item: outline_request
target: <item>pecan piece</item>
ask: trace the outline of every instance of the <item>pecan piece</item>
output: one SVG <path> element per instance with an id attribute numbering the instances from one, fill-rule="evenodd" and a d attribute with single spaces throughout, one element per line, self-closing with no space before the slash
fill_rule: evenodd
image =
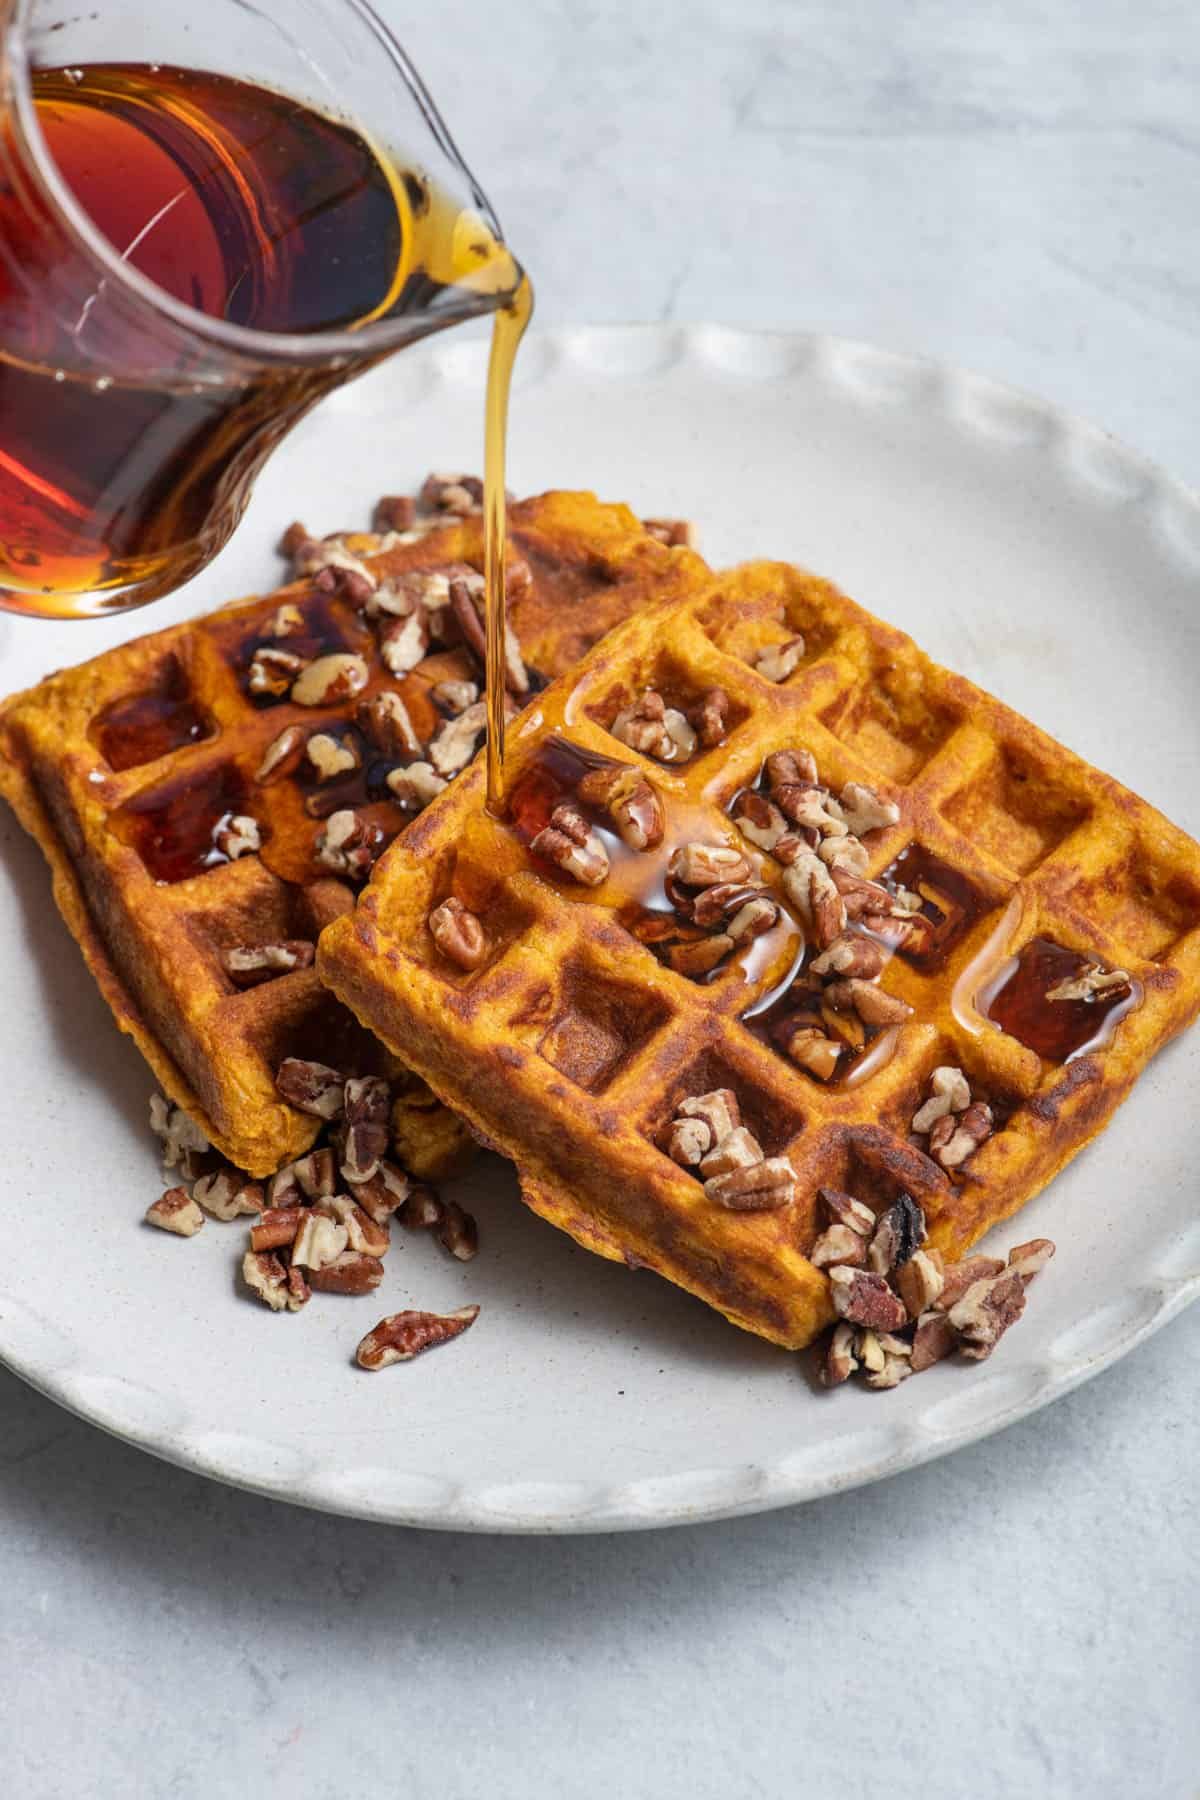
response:
<path id="1" fill-rule="evenodd" d="M 204 1218 L 200 1208 L 183 1187 L 175 1187 L 165 1191 L 160 1198 L 148 1207 L 144 1216 L 146 1222 L 168 1232 L 185 1237 L 194 1236 L 203 1226 Z"/>
<path id="2" fill-rule="evenodd" d="M 149 1111 L 151 1131 L 162 1141 L 162 1160 L 165 1167 L 185 1169 L 190 1160 L 200 1158 L 211 1149 L 209 1142 L 196 1124 L 182 1108 L 170 1103 L 160 1094 L 155 1093 L 150 1096 Z"/>
<path id="3" fill-rule="evenodd" d="M 436 773 L 429 762 L 416 761 L 404 768 L 390 771 L 385 779 L 388 788 L 396 802 L 407 810 L 419 813 L 448 786 L 446 779 Z"/>
<path id="4" fill-rule="evenodd" d="M 377 1225 L 385 1225 L 392 1215 L 402 1208 L 416 1190 L 406 1173 L 387 1160 L 381 1160 L 375 1175 L 366 1183 L 356 1184 L 354 1197 L 357 1203 Z"/>
<path id="5" fill-rule="evenodd" d="M 418 666 L 427 654 L 430 642 L 430 631 L 424 609 L 411 611 L 408 616 L 391 620 L 381 632 L 379 639 L 381 659 L 389 672 L 396 678 L 408 674 Z"/>
<path id="6" fill-rule="evenodd" d="M 667 764 L 687 761 L 695 751 L 697 743 L 695 731 L 683 713 L 675 708 L 668 708 L 661 694 L 648 687 L 633 705 L 619 712 L 609 728 L 613 736 L 634 750 Z"/>
<path id="7" fill-rule="evenodd" d="M 215 827 L 212 835 L 214 848 L 231 863 L 244 856 L 258 852 L 261 848 L 262 840 L 259 824 L 255 819 L 247 815 L 231 814 L 222 819 Z"/>
<path id="8" fill-rule="evenodd" d="M 485 625 L 480 603 L 482 596 L 473 585 L 457 578 L 450 582 L 449 593 L 451 611 L 466 644 L 486 668 L 486 648 Z M 504 637 L 505 685 L 508 692 L 519 698 L 529 694 L 530 682 L 517 639 L 506 619 Z"/>
<path id="9" fill-rule="evenodd" d="M 948 1311 L 949 1322 L 958 1334 L 963 1355 L 973 1360 L 982 1360 L 989 1356 L 1003 1334 L 1024 1313 L 1026 1288 L 1017 1270 L 1006 1270 L 997 1276 L 974 1283 Z"/>
<path id="10" fill-rule="evenodd" d="M 206 1212 L 220 1220 L 227 1222 L 239 1216 L 258 1216 L 263 1211 L 264 1199 L 262 1186 L 231 1166 L 227 1165 L 215 1172 L 201 1177 L 194 1183 L 192 1197 Z"/>
<path id="11" fill-rule="evenodd" d="M 422 1183 L 413 1186 L 403 1205 L 399 1208 L 397 1216 L 404 1227 L 410 1230 L 435 1230 L 441 1223 L 444 1212 L 443 1203 L 431 1188 Z"/>
<path id="12" fill-rule="evenodd" d="M 673 850 L 667 866 L 668 876 L 688 887 L 705 888 L 728 883 L 746 883 L 752 873 L 750 863 L 735 846 L 690 842 Z"/>
<path id="13" fill-rule="evenodd" d="M 481 698 L 478 683 L 464 679 L 446 679 L 436 683 L 431 690 L 431 699 L 446 717 L 457 717 Z"/>
<path id="14" fill-rule="evenodd" d="M 658 845 L 662 840 L 665 828 L 663 807 L 655 789 L 640 770 L 631 766 L 610 766 L 589 770 L 578 785 L 579 798 L 586 804 L 595 806 L 609 817 L 622 840 L 629 848 L 641 852 Z"/>
<path id="15" fill-rule="evenodd" d="M 305 732 L 298 724 L 287 727 L 273 740 L 264 753 L 255 775 L 255 781 L 262 786 L 293 772 L 301 760 L 305 744 Z"/>
<path id="16" fill-rule="evenodd" d="M 884 969 L 885 957 L 882 948 L 871 939 L 856 933 L 846 933 L 839 937 L 810 964 L 811 973 L 822 977 L 834 975 L 874 982 Z"/>
<path id="17" fill-rule="evenodd" d="M 314 856 L 321 866 L 355 880 L 365 880 L 382 849 L 384 835 L 381 827 L 349 807 L 332 812 L 314 842 Z"/>
<path id="18" fill-rule="evenodd" d="M 391 1097 L 388 1083 L 379 1076 L 347 1079 L 344 1088 L 344 1138 L 340 1160 L 342 1173 L 352 1183 L 365 1182 L 375 1174 L 387 1149 Z"/>
<path id="19" fill-rule="evenodd" d="M 764 796 L 751 790 L 742 790 L 733 802 L 732 815 L 741 833 L 758 848 L 771 853 L 788 831 L 787 822 L 778 807 Z"/>
<path id="20" fill-rule="evenodd" d="M 419 512 L 439 512 L 459 516 L 466 516 L 481 509 L 483 502 L 483 484 L 480 478 L 462 473 L 430 473 L 418 493 L 416 505 Z"/>
<path id="21" fill-rule="evenodd" d="M 330 733 L 318 732 L 311 735 L 306 744 L 306 757 L 318 780 L 323 783 L 354 772 L 361 766 L 361 758 L 353 741 L 339 738 Z"/>
<path id="22" fill-rule="evenodd" d="M 319 1205 L 334 1221 L 346 1230 L 348 1250 L 374 1258 L 383 1258 L 390 1246 L 390 1235 L 386 1224 L 375 1221 L 355 1199 L 342 1193 L 322 1200 Z"/>
<path id="23" fill-rule="evenodd" d="M 358 1364 L 365 1369 L 375 1371 L 395 1363 L 408 1361 L 425 1351 L 459 1336 L 473 1324 L 481 1309 L 471 1304 L 446 1315 L 415 1311 L 406 1311 L 384 1317 L 359 1343 L 356 1353 Z"/>
<path id="24" fill-rule="evenodd" d="M 695 1168 L 712 1147 L 712 1134 L 707 1122 L 698 1118 L 680 1118 L 673 1121 L 667 1143 L 667 1153 L 680 1167 Z"/>
<path id="25" fill-rule="evenodd" d="M 731 708 L 729 696 L 723 688 L 717 686 L 707 689 L 688 711 L 688 720 L 703 748 L 713 748 L 723 743 L 729 731 Z"/>
<path id="26" fill-rule="evenodd" d="M 442 1202 L 442 1217 L 434 1226 L 435 1234 L 440 1245 L 459 1261 L 472 1260 L 478 1251 L 478 1227 L 475 1219 L 455 1201 Z"/>
<path id="27" fill-rule="evenodd" d="M 429 744 L 428 751 L 429 759 L 435 771 L 443 777 L 450 777 L 460 772 L 472 759 L 480 738 L 486 727 L 486 707 L 484 702 L 479 701 L 442 725 Z"/>
<path id="28" fill-rule="evenodd" d="M 841 790 L 839 805 L 846 825 L 853 835 L 860 838 L 871 831 L 898 823 L 900 816 L 900 807 L 894 802 L 882 799 L 874 789 L 864 784 L 848 783 Z"/>
<path id="29" fill-rule="evenodd" d="M 293 1243 L 302 1221 L 309 1216 L 306 1208 L 298 1205 L 285 1206 L 273 1206 L 266 1209 L 250 1230 L 250 1245 L 253 1252 L 265 1252 L 287 1247 Z"/>
<path id="30" fill-rule="evenodd" d="M 679 547 L 694 548 L 697 541 L 697 534 L 694 522 L 686 519 L 648 519 L 641 520 L 644 531 L 668 547 Z"/>
<path id="31" fill-rule="evenodd" d="M 854 1350 L 856 1335 L 854 1326 L 842 1320 L 833 1328 L 821 1368 L 820 1378 L 824 1386 L 841 1385 L 860 1365 Z"/>
<path id="32" fill-rule="evenodd" d="M 727 1173 L 714 1176 L 705 1182 L 705 1194 L 729 1210 L 773 1210 L 791 1204 L 795 1198 L 796 1180 L 790 1161 L 785 1157 L 778 1156 L 759 1161 L 747 1167 L 734 1168 Z"/>
<path id="33" fill-rule="evenodd" d="M 333 1151 L 326 1146 L 308 1153 L 290 1166 L 300 1190 L 309 1200 L 318 1200 L 332 1195 L 335 1190 Z"/>
<path id="34" fill-rule="evenodd" d="M 773 792 L 780 787 L 797 786 L 815 786 L 818 782 L 818 768 L 813 754 L 804 747 L 772 753 L 767 757 L 764 767 L 768 788 Z"/>
<path id="35" fill-rule="evenodd" d="M 971 1103 L 970 1087 L 962 1070 L 952 1066 L 940 1066 L 931 1071 L 929 1095 L 910 1121 L 913 1133 L 928 1134 L 939 1119 L 949 1114 L 963 1112 Z"/>
<path id="36" fill-rule="evenodd" d="M 992 1133 L 993 1117 L 990 1107 L 981 1102 L 973 1102 L 959 1117 L 949 1113 L 936 1122 L 929 1134 L 929 1153 L 947 1170 L 958 1168 L 981 1146 Z"/>
<path id="37" fill-rule="evenodd" d="M 301 1302 L 289 1289 L 287 1272 L 278 1257 L 269 1252 L 257 1252 L 252 1249 L 245 1253 L 242 1263 L 242 1276 L 247 1286 L 273 1311 L 296 1310 Z"/>
<path id="38" fill-rule="evenodd" d="M 312 966 L 315 955 L 315 945 L 310 940 L 287 940 L 278 943 L 232 946 L 221 953 L 221 962 L 225 972 L 237 987 L 246 989 L 273 979 L 280 975 Z"/>
<path id="39" fill-rule="evenodd" d="M 287 693 L 292 684 L 305 667 L 305 659 L 295 654 L 267 644 L 257 648 L 249 664 L 247 678 L 248 691 L 255 696 L 280 697 Z"/>
<path id="40" fill-rule="evenodd" d="M 341 1074 L 327 1065 L 290 1056 L 282 1061 L 276 1074 L 276 1086 L 282 1098 L 303 1112 L 329 1121 L 341 1116 L 344 1107 L 345 1081 Z"/>
<path id="41" fill-rule="evenodd" d="M 1007 1265 L 1000 1259 L 977 1254 L 947 1268 L 944 1272 L 944 1284 L 940 1299 L 941 1310 L 949 1311 L 973 1284 L 983 1279 L 987 1279 L 1002 1273 Z"/>
<path id="42" fill-rule="evenodd" d="M 829 948 L 845 931 L 847 917 L 845 907 L 830 871 L 811 851 L 803 850 L 785 870 L 783 882 L 785 892 L 821 950 Z"/>
<path id="43" fill-rule="evenodd" d="M 689 1097 L 680 1102 L 676 1109 L 677 1116 L 687 1119 L 700 1119 L 709 1127 L 713 1143 L 717 1144 L 742 1125 L 740 1105 L 734 1092 L 728 1088 L 719 1088 L 702 1094 Z"/>
<path id="44" fill-rule="evenodd" d="M 803 636 L 797 635 L 781 643 L 765 645 L 755 653 L 752 665 L 757 673 L 773 683 L 781 683 L 793 673 L 805 654 L 806 645 Z"/>
<path id="45" fill-rule="evenodd" d="M 291 1248 L 291 1262 L 295 1265 L 309 1268 L 314 1273 L 337 1259 L 346 1248 L 349 1235 L 343 1225 L 315 1210 L 305 1210 L 302 1214 Z"/>
<path id="46" fill-rule="evenodd" d="M 846 1225 L 836 1223 L 829 1226 L 815 1241 L 810 1251 L 808 1260 L 817 1268 L 829 1267 L 833 1265 L 860 1266 L 866 1262 L 867 1246 L 865 1238 Z"/>
<path id="47" fill-rule="evenodd" d="M 480 967 L 487 955 L 487 941 L 482 921 L 455 896 L 450 896 L 434 909 L 428 917 L 428 929 L 442 955 L 465 971 L 471 972 Z"/>
<path id="48" fill-rule="evenodd" d="M 1075 977 L 1065 980 L 1046 992 L 1046 1000 L 1053 1002 L 1083 1001 L 1088 1002 L 1112 997 L 1131 991 L 1132 979 L 1128 972 L 1121 969 L 1103 969 L 1099 964 L 1090 963 Z"/>
<path id="49" fill-rule="evenodd" d="M 1019 1274 L 1026 1287 L 1055 1254 L 1056 1246 L 1050 1239 L 1035 1239 L 1015 1247 L 1009 1253 L 1008 1267 Z"/>
<path id="50" fill-rule="evenodd" d="M 949 1356 L 958 1346 L 958 1337 L 945 1312 L 940 1310 L 932 1310 L 921 1315 L 918 1319 L 912 1345 L 910 1366 L 913 1373 L 918 1373 Z"/>
<path id="51" fill-rule="evenodd" d="M 915 1320 L 936 1305 L 944 1287 L 944 1276 L 942 1258 L 936 1250 L 919 1249 L 898 1269 L 895 1284 L 910 1317 Z"/>
<path id="52" fill-rule="evenodd" d="M 334 1260 L 310 1271 L 309 1278 L 312 1289 L 323 1292 L 357 1296 L 373 1291 L 380 1285 L 384 1272 L 383 1263 L 377 1258 L 350 1250 L 345 1250 Z"/>
<path id="53" fill-rule="evenodd" d="M 875 1330 L 896 1331 L 907 1321 L 904 1305 L 890 1287 L 883 1275 L 849 1266 L 835 1266 L 829 1272 L 831 1301 L 839 1317 Z"/>
<path id="54" fill-rule="evenodd" d="M 601 839 L 574 805 L 563 803 L 556 807 L 551 815 L 549 824 L 536 834 L 529 846 L 533 853 L 540 856 L 583 885 L 597 886 L 607 878 L 610 868 L 609 857 Z"/>
<path id="55" fill-rule="evenodd" d="M 870 1266 L 874 1272 L 885 1275 L 898 1269 L 908 1262 L 925 1241 L 926 1227 L 923 1210 L 909 1194 L 901 1192 L 893 1203 L 877 1220 L 868 1255 Z"/>
<path id="56" fill-rule="evenodd" d="M 913 1009 L 909 1003 L 898 997 L 890 994 L 868 981 L 851 977 L 832 982 L 825 990 L 825 999 L 836 1012 L 853 1011 L 865 1025 L 883 1027 L 901 1023 L 912 1015 Z"/>
<path id="57" fill-rule="evenodd" d="M 383 495 L 377 501 L 372 518 L 372 529 L 380 533 L 408 531 L 415 521 L 416 508 L 414 499 L 408 495 Z"/>
<path id="58" fill-rule="evenodd" d="M 826 1082 L 832 1079 L 836 1072 L 839 1059 L 847 1048 L 810 1022 L 801 1014 L 780 1020 L 771 1030 L 772 1039 L 789 1059 L 819 1080 Z"/>
<path id="59" fill-rule="evenodd" d="M 705 1180 L 722 1176 L 735 1170 L 748 1168 L 764 1161 L 764 1154 L 758 1141 L 745 1126 L 738 1126 L 722 1136 L 704 1156 L 699 1165 L 700 1174 Z"/>
<path id="60" fill-rule="evenodd" d="M 292 684 L 290 697 L 295 704 L 307 707 L 321 707 L 339 704 L 357 695 L 367 685 L 369 674 L 365 660 L 355 653 L 337 652 L 320 657 L 305 667 Z"/>
<path id="61" fill-rule="evenodd" d="M 726 933 L 722 932 L 692 941 L 686 940 L 672 943 L 666 951 L 664 960 L 670 969 L 692 980 L 698 980 L 711 973 L 735 947 L 733 938 Z"/>
<path id="62" fill-rule="evenodd" d="M 355 715 L 357 723 L 371 744 L 386 757 L 418 756 L 424 747 L 414 728 L 406 706 L 398 694 L 384 690 L 358 702 Z"/>
<path id="63" fill-rule="evenodd" d="M 845 1225 L 861 1237 L 868 1238 L 873 1234 L 877 1223 L 875 1215 L 869 1207 L 850 1194 L 823 1185 L 818 1191 L 818 1198 L 825 1210 L 830 1222 Z"/>

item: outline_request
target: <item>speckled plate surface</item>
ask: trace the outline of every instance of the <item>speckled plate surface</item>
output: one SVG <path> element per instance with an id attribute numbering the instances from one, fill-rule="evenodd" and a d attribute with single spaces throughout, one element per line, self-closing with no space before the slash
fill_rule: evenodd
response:
<path id="1" fill-rule="evenodd" d="M 134 1049 L 117 1034 L 54 910 L 41 859 L 5 812 L 0 815 L 0 1091 L 7 1250 L 0 1266 L 0 1358 L 73 1411 L 161 1456 L 221 1479 L 306 1505 L 403 1524 L 525 1532 L 645 1527 L 755 1511 L 858 1485 L 947 1452 L 1036 1410 L 1129 1351 L 1200 1292 L 1200 1233 L 1192 1128 L 1200 1039 L 1186 1036 L 1154 1063 L 1113 1125 L 998 1241 L 1050 1235 L 1060 1247 L 1022 1322 L 984 1366 L 941 1365 L 891 1393 L 814 1390 L 808 1363 L 746 1337 L 665 1284 L 592 1258 L 520 1208 L 506 1170 L 484 1159 L 458 1196 L 479 1215 L 483 1248 L 473 1265 L 455 1265 L 424 1241 L 397 1240 L 381 1292 L 367 1303 L 320 1296 L 299 1316 L 272 1316 L 237 1290 L 243 1231 L 211 1221 L 194 1241 L 142 1229 L 139 1217 L 161 1185 L 144 1115 L 151 1082 Z M 1200 835 L 1200 505 L 1192 494 L 1099 431 L 1015 391 L 939 365 L 828 338 L 669 326 L 535 331 L 523 357 L 513 404 L 512 487 L 586 486 L 650 512 L 696 516 L 710 562 L 773 554 L 808 564 Z M 429 467 L 478 466 L 485 344 L 448 337 L 404 356 L 330 400 L 277 454 L 232 545 L 186 592 L 132 618 L 63 627 L 0 617 L 0 674 L 5 692 L 134 634 L 275 583 L 277 531 L 298 514 L 319 530 L 366 519 L 374 494 L 413 486 Z M 479 1301 L 480 1321 L 458 1345 L 371 1377 L 351 1366 L 355 1342 L 380 1314 L 408 1305 L 442 1308 Z"/>

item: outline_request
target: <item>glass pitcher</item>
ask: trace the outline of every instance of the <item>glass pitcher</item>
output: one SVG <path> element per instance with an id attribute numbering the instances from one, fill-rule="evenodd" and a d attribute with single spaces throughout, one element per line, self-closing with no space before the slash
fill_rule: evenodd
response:
<path id="1" fill-rule="evenodd" d="M 0 608 L 39 615 L 82 616 L 144 604 L 186 581 L 216 555 L 238 522 L 262 463 L 295 422 L 330 389 L 428 333 L 509 304 L 522 280 L 493 214 L 408 58 L 364 0 L 154 0 L 99 0 L 77 18 L 42 0 L 0 0 Z"/>

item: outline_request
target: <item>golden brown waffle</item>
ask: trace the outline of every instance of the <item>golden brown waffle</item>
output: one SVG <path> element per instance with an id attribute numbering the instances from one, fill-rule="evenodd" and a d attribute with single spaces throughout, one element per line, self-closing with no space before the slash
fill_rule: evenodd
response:
<path id="1" fill-rule="evenodd" d="M 530 853 L 517 830 L 486 815 L 476 766 L 383 857 L 355 912 L 326 931 L 317 958 L 322 975 L 356 1015 L 517 1165 L 527 1204 L 602 1255 L 659 1271 L 748 1329 L 788 1346 L 803 1346 L 831 1317 L 827 1280 L 806 1257 L 825 1221 L 816 1202 L 821 1186 L 850 1192 L 879 1211 L 905 1190 L 925 1208 L 932 1244 L 952 1258 L 1036 1193 L 1107 1121 L 1153 1053 L 1193 1018 L 1200 1003 L 1200 848 L 1156 811 L 827 585 L 780 564 L 755 563 L 734 571 L 682 605 L 662 605 L 619 628 L 542 698 L 511 743 L 513 815 L 527 839 L 562 792 L 560 738 L 643 770 L 664 803 L 667 833 L 659 851 L 613 855 L 609 878 L 588 889 Z M 787 985 L 801 939 L 786 919 L 702 983 L 666 967 L 645 944 L 645 903 L 661 918 L 664 860 L 688 840 L 748 849 L 727 811 L 773 753 L 801 746 L 813 752 L 823 784 L 868 783 L 900 804 L 899 823 L 863 832 L 868 874 L 943 900 L 922 912 L 935 926 L 920 957 L 892 956 L 878 987 L 912 1004 L 910 1020 L 873 1040 L 845 1079 L 824 1084 L 794 1065 L 748 1015 Z M 777 1211 L 728 1211 L 663 1150 L 680 1101 L 719 1088 L 732 1089 L 765 1154 L 791 1159 L 796 1197 Z M 682 706 L 716 685 L 729 696 L 724 742 L 670 768 L 617 742 L 607 727 L 649 685 Z M 961 1067 L 998 1128 L 952 1175 L 931 1158 L 910 1125 L 937 1066 Z M 978 1012 L 1018 951 L 1049 938 L 1073 972 L 1084 959 L 1130 975 L 1121 1004 L 1046 1001 L 1047 973 L 1008 986 L 1007 1032 Z M 481 967 L 466 972 L 439 952 L 425 921 L 451 894 L 483 920 L 488 943 Z M 806 641 L 798 667 L 777 686 L 754 670 L 756 653 L 797 633 Z M 753 850 L 754 881 L 781 899 L 781 867 Z M 916 868 L 912 845 L 943 864 Z"/>
<path id="2" fill-rule="evenodd" d="M 361 1073 L 378 1069 L 384 1054 L 322 988 L 311 965 L 239 991 L 222 960 L 234 948 L 314 940 L 323 924 L 353 904 L 353 879 L 319 862 L 314 845 L 334 807 L 354 808 L 381 845 L 410 819 L 383 784 L 388 770 L 416 759 L 373 748 L 351 725 L 357 703 L 384 691 L 400 694 L 422 745 L 444 721 L 432 694 L 436 683 L 481 677 L 465 648 L 434 650 L 410 673 L 397 679 L 380 662 L 378 631 L 362 614 L 353 582 L 336 568 L 200 619 L 146 636 L 48 679 L 0 707 L 0 789 L 51 862 L 56 900 L 122 1029 L 133 1037 L 163 1086 L 235 1165 L 262 1176 L 307 1150 L 321 1122 L 281 1102 L 273 1076 L 283 1057 L 320 1058 Z M 587 494 L 551 493 L 511 507 L 511 545 L 526 566 L 511 591 L 510 620 L 530 669 L 549 678 L 564 670 L 611 625 L 660 594 L 693 592 L 708 573 L 694 553 L 659 542 L 624 507 L 603 505 Z M 370 674 L 366 688 L 346 700 L 317 707 L 248 692 L 248 665 L 263 644 L 308 659 L 330 651 L 360 654 Z M 456 563 L 482 568 L 482 522 L 475 512 L 425 532 L 347 537 L 380 582 Z M 315 731 L 347 738 L 361 747 L 363 770 L 322 785 L 305 762 L 263 782 L 256 777 L 268 747 L 293 725 L 302 743 Z M 410 1106 L 401 1095 L 399 1134 L 420 1174 L 453 1159 L 464 1134 L 415 1084 Z M 229 815 L 250 817 L 260 826 L 261 850 L 226 859 L 213 831 Z"/>

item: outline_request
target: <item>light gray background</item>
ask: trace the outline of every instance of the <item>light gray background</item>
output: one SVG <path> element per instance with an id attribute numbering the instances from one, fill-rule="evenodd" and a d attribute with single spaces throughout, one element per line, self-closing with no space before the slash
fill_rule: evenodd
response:
<path id="1" fill-rule="evenodd" d="M 648 1535 L 556 1541 L 422 1535 L 309 1515 L 180 1474 L 77 1423 L 0 1371 L 0 1785 L 13 1796 L 331 1796 L 381 1794 L 621 1796 L 866 1795 L 1195 1797 L 1200 1759 L 1196 1614 L 1199 1308 L 1114 1370 L 1020 1427 L 956 1457 L 851 1496 L 757 1519 Z M 1200 477 L 1200 245 L 1198 235 L 1200 26 L 1191 0 L 818 1 L 583 5 L 579 0 L 448 0 L 420 7 L 381 0 L 447 112 L 533 274 L 545 320 L 655 318 L 814 327 L 963 361 L 1089 415 L 1193 481 Z"/>

